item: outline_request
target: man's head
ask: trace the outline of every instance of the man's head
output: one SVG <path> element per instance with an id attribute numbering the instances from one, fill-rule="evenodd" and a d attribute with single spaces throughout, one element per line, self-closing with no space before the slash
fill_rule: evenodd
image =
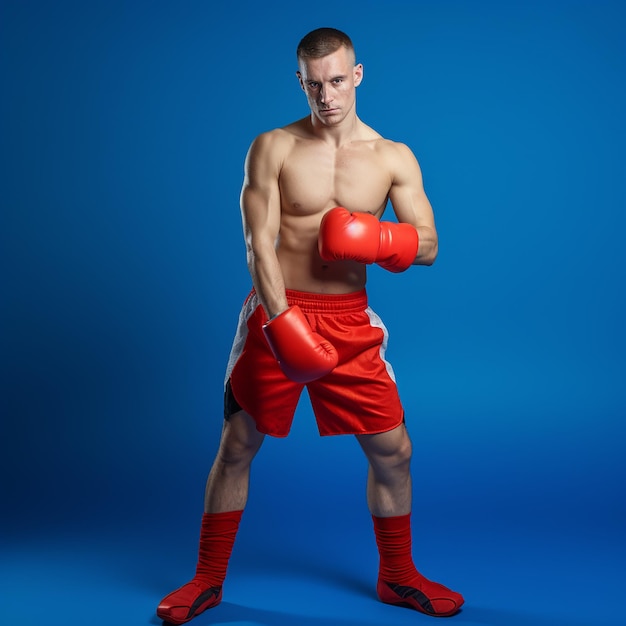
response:
<path id="1" fill-rule="evenodd" d="M 312 115 L 326 126 L 334 125 L 342 121 L 350 112 L 354 111 L 355 99 L 355 90 L 362 80 L 363 69 L 361 64 L 355 65 L 355 51 L 350 37 L 341 31 L 333 28 L 319 28 L 305 35 L 298 45 L 297 54 L 299 69 L 297 73 L 302 89 L 305 91 Z"/>
<path id="2" fill-rule="evenodd" d="M 339 30 L 332 28 L 324 27 L 312 31 L 303 37 L 297 48 L 297 58 L 300 67 L 301 62 L 310 59 L 318 59 L 331 54 L 343 47 L 352 54 L 352 65 L 355 65 L 355 53 L 353 44 L 349 36 L 345 33 Z"/>

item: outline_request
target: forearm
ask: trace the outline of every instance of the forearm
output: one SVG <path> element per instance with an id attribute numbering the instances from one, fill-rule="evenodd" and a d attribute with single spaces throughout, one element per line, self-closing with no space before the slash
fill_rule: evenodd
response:
<path id="1" fill-rule="evenodd" d="M 419 241 L 418 252 L 412 265 L 425 265 L 429 266 L 433 264 L 438 254 L 438 238 L 436 230 L 434 228 L 427 226 L 417 227 Z"/>
<path id="2" fill-rule="evenodd" d="M 269 247 L 270 246 L 250 246 L 248 250 L 248 266 L 256 292 L 269 318 L 275 316 L 288 308 L 284 281 L 282 271 L 273 246 Z"/>

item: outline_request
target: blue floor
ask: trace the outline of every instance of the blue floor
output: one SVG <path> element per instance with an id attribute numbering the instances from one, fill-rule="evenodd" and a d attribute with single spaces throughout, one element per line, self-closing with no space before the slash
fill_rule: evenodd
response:
<path id="1" fill-rule="evenodd" d="M 426 462 L 434 463 L 434 453 L 415 459 L 414 480 L 413 550 L 416 564 L 423 573 L 463 593 L 467 604 L 450 623 L 480 626 L 625 626 L 626 544 L 621 514 L 612 515 L 609 501 L 605 509 L 585 501 L 582 506 L 562 498 L 552 507 L 544 489 L 531 498 L 522 491 L 490 497 L 484 490 L 453 497 L 453 468 L 438 481 L 420 484 Z M 432 623 L 433 618 L 378 602 L 374 592 L 377 556 L 371 523 L 364 501 L 363 467 L 356 446 L 346 439 L 311 440 L 306 450 L 301 445 L 311 432 L 295 433 L 293 440 L 267 440 L 254 466 L 251 495 L 233 554 L 222 604 L 195 619 L 194 624 L 227 624 L 233 626 L 311 626 L 319 624 L 342 626 L 397 626 Z M 177 493 L 165 487 L 152 515 L 143 515 L 126 492 L 115 505 L 82 515 L 76 505 L 73 516 L 46 529 L 45 511 L 21 527 L 13 527 L 6 535 L 0 564 L 1 624 L 21 626 L 160 626 L 154 611 L 161 597 L 190 578 L 194 566 L 201 496 L 198 492 L 203 476 Z M 324 471 L 311 472 L 313 459 L 326 463 Z M 335 475 L 330 470 L 342 457 L 344 469 Z"/>
<path id="2" fill-rule="evenodd" d="M 623 606 L 626 552 L 620 537 L 586 535 L 561 537 L 533 532 L 484 533 L 477 530 L 446 532 L 423 524 L 430 539 L 416 559 L 425 573 L 465 593 L 466 605 L 452 623 L 487 626 L 618 626 L 626 624 Z M 148 532 L 136 527 L 130 532 L 82 532 L 64 536 L 16 541 L 3 554 L 0 576 L 3 597 L 0 623 L 27 626 L 99 625 L 105 626 L 160 625 L 153 611 L 161 597 L 187 579 L 195 559 L 189 537 L 173 538 L 165 527 L 157 523 Z M 337 626 L 427 624 L 432 618 L 377 602 L 374 594 L 375 560 L 372 540 L 366 522 L 343 538 L 336 536 L 324 550 L 324 532 L 305 526 L 315 520 L 310 516 L 301 521 L 302 543 L 298 545 L 294 533 L 281 543 L 279 529 L 262 539 L 251 523 L 244 524 L 232 561 L 222 604 L 197 618 L 195 624 L 215 624 L 279 626 L 333 624 Z"/>

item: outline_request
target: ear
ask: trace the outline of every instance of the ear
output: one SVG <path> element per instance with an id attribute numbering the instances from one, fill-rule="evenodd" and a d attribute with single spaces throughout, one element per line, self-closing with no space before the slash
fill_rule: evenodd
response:
<path id="1" fill-rule="evenodd" d="M 299 70 L 295 72 L 298 79 L 300 85 L 303 91 L 306 91 L 305 88 L 302 78 L 301 72 Z"/>
<path id="2" fill-rule="evenodd" d="M 363 65 L 359 63 L 359 64 L 355 65 L 353 72 L 354 84 L 355 87 L 359 86 L 363 79 Z"/>

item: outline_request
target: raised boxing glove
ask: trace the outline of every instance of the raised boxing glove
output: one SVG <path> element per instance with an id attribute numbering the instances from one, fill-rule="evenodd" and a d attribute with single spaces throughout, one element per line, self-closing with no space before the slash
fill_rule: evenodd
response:
<path id="1" fill-rule="evenodd" d="M 412 264 L 418 252 L 419 242 L 418 232 L 412 225 L 404 223 L 380 222 L 378 218 L 370 213 L 356 212 L 352 213 L 342 207 L 335 207 L 325 214 L 321 222 L 318 243 L 319 252 L 322 258 L 329 261 L 342 260 L 352 260 L 367 264 L 376 263 L 391 272 L 402 272 Z"/>
<path id="2" fill-rule="evenodd" d="M 338 362 L 337 351 L 329 341 L 313 331 L 299 306 L 294 305 L 270 320 L 263 327 L 263 331 L 270 347 L 281 368 L 288 378 L 296 382 L 305 383 L 315 380 L 331 372 L 336 366 Z"/>

